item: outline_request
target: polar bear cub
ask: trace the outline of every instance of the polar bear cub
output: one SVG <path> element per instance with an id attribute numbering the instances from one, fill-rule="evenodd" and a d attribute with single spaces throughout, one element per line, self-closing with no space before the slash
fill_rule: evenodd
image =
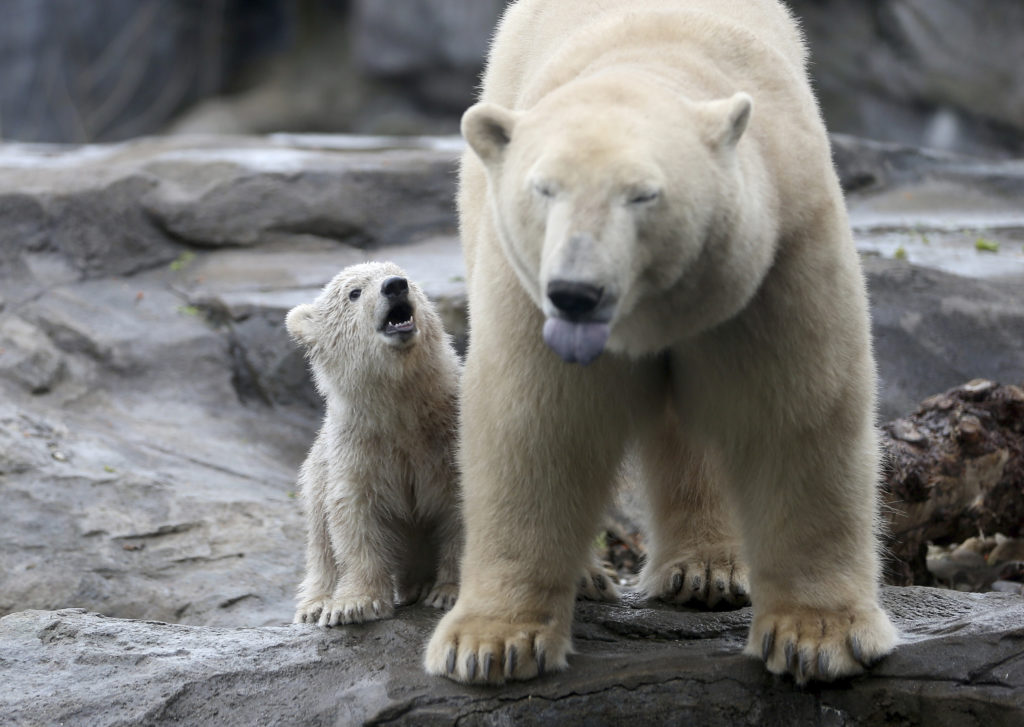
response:
<path id="1" fill-rule="evenodd" d="M 879 560 L 875 535 L 879 455 L 874 423 L 874 373 L 865 287 L 827 137 L 806 72 L 806 54 L 797 24 L 780 0 L 518 0 L 507 8 L 491 48 L 479 102 L 462 117 L 468 148 L 462 160 L 458 200 L 472 330 L 462 385 L 460 451 L 466 542 L 458 601 L 437 627 L 424 656 L 427 671 L 474 684 L 528 678 L 569 665 L 574 582 L 623 457 L 636 452 L 653 515 L 650 554 L 641 583 L 650 596 L 670 601 L 753 602 L 753 620 L 745 652 L 799 681 L 830 680 L 860 672 L 892 649 L 896 633 L 879 603 Z"/>
<path id="2" fill-rule="evenodd" d="M 295 621 L 329 626 L 391 617 L 396 593 L 401 604 L 422 598 L 429 606 L 448 608 L 456 598 L 462 533 L 459 514 L 454 442 L 457 423 L 460 364 L 437 314 L 421 290 L 393 263 L 376 262 L 350 266 L 336 275 L 312 304 L 299 305 L 288 313 L 285 326 L 293 338 L 305 349 L 318 390 L 327 402 L 322 426 L 298 476 L 307 525 L 306 572 L 298 591 Z"/>

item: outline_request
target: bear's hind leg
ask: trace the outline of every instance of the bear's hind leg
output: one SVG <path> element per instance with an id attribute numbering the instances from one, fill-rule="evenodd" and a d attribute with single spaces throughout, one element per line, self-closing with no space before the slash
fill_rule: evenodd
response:
<path id="1" fill-rule="evenodd" d="M 641 475 L 646 489 L 650 515 L 649 556 L 640 577 L 640 589 L 650 597 L 674 603 L 699 602 L 711 607 L 723 603 L 739 607 L 749 602 L 749 571 L 740 554 L 740 541 L 723 496 L 723 474 L 712 451 L 703 450 L 684 437 L 675 414 L 669 411 L 661 424 L 642 436 L 637 447 Z"/>

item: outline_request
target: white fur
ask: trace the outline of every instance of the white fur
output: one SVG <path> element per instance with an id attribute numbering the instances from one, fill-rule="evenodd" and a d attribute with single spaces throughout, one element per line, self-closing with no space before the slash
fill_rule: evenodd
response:
<path id="1" fill-rule="evenodd" d="M 460 598 L 439 625 L 426 651 L 426 669 L 469 683 L 522 679 L 567 665 L 574 579 L 621 460 L 630 451 L 638 457 L 652 507 L 651 554 L 641 582 L 650 595 L 674 601 L 744 601 L 749 588 L 755 614 L 747 651 L 802 682 L 851 675 L 890 650 L 896 635 L 877 599 L 879 566 L 875 538 L 878 451 L 873 425 L 875 384 L 864 286 L 826 136 L 805 72 L 805 53 L 796 24 L 780 1 L 760 0 L 521 0 L 507 9 L 492 47 L 480 101 L 463 116 L 463 132 L 471 148 L 463 158 L 459 202 L 472 327 L 463 390 L 460 447 L 467 531 Z M 589 283 L 603 292 L 593 320 L 609 325 L 603 354 L 588 367 L 565 363 L 543 344 L 544 320 L 561 315 L 545 294 L 552 279 Z"/>
<path id="2" fill-rule="evenodd" d="M 299 588 L 295 623 L 314 622 L 329 626 L 392 616 L 396 589 L 400 603 L 423 598 L 430 606 L 449 607 L 456 597 L 461 539 L 454 447 L 460 365 L 436 312 L 420 289 L 409 281 L 409 295 L 417 331 L 407 342 L 378 331 L 389 304 L 381 293 L 382 281 L 405 274 L 392 263 L 366 263 L 341 270 L 312 304 L 301 305 L 289 312 L 285 323 L 292 337 L 305 348 L 318 389 L 327 402 L 323 425 L 298 476 L 307 521 L 306 575 Z M 355 288 L 362 292 L 356 301 L 348 297 Z"/>

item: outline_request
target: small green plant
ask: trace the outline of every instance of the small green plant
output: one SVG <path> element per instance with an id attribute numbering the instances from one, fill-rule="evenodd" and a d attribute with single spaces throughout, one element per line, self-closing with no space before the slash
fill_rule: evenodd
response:
<path id="1" fill-rule="evenodd" d="M 170 269 L 175 272 L 181 272 L 187 265 L 193 261 L 195 257 L 195 253 L 191 251 L 183 251 L 176 259 L 170 263 Z"/>
<path id="2" fill-rule="evenodd" d="M 108 473 L 113 473 L 116 471 L 115 468 L 109 465 L 104 465 L 103 470 Z"/>
<path id="3" fill-rule="evenodd" d="M 908 260 L 908 255 L 906 249 L 901 244 L 895 251 L 893 257 L 897 260 Z"/>
<path id="4" fill-rule="evenodd" d="M 199 315 L 200 311 L 198 307 L 191 305 L 178 306 L 177 310 L 179 314 L 191 316 L 195 316 Z"/>
<path id="5" fill-rule="evenodd" d="M 979 236 L 975 242 L 975 249 L 980 252 L 998 252 L 999 248 L 999 243 L 981 236 Z"/>

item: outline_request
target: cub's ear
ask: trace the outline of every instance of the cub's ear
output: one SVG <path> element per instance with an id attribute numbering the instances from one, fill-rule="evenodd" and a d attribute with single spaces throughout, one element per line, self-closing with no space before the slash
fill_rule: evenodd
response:
<path id="1" fill-rule="evenodd" d="M 307 347 L 314 343 L 316 330 L 314 318 L 314 307 L 310 304 L 302 304 L 289 311 L 285 320 L 286 328 L 293 339 L 301 345 Z"/>
<path id="2" fill-rule="evenodd" d="M 704 119 L 706 138 L 709 144 L 716 148 L 730 148 L 736 145 L 747 127 L 753 104 L 752 98 L 746 93 L 738 92 L 729 98 L 712 101 L 701 104 L 700 112 Z"/>
<path id="3" fill-rule="evenodd" d="M 461 121 L 461 132 L 470 146 L 485 164 L 491 164 L 499 161 L 511 139 L 518 114 L 495 104 L 484 102 L 480 102 L 469 108 L 464 114 Z"/>

